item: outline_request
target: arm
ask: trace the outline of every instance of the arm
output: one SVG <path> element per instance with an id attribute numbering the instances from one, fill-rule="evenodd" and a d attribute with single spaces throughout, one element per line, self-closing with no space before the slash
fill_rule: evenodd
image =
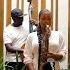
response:
<path id="1" fill-rule="evenodd" d="M 60 53 L 53 53 L 49 52 L 47 56 L 47 58 L 52 58 L 57 61 L 61 60 L 63 57 L 64 56 Z"/>
<path id="2" fill-rule="evenodd" d="M 25 46 L 24 51 L 24 63 L 25 63 L 28 70 L 34 70 L 33 62 L 33 58 L 32 49 L 32 40 L 30 36 L 28 36 Z"/>
<path id="3" fill-rule="evenodd" d="M 6 43 L 5 46 L 8 52 L 16 53 L 17 50 L 18 52 L 19 53 L 23 53 L 23 49 L 17 49 L 12 46 L 12 43 Z"/>
<path id="4" fill-rule="evenodd" d="M 63 36 L 60 32 L 59 35 L 59 51 L 56 53 L 50 52 L 48 53 L 48 57 L 50 57 L 58 61 L 62 60 L 65 56 L 66 52 L 66 46 L 64 41 Z"/>
<path id="5" fill-rule="evenodd" d="M 33 63 L 29 63 L 26 65 L 28 70 L 34 70 Z"/>
<path id="6" fill-rule="evenodd" d="M 11 33 L 9 33 L 7 29 L 4 31 L 4 37 L 3 37 L 4 39 L 4 43 L 7 51 L 9 52 L 16 53 L 17 50 L 19 53 L 23 52 L 23 49 L 17 49 L 12 46 L 12 43 L 13 41 Z"/>

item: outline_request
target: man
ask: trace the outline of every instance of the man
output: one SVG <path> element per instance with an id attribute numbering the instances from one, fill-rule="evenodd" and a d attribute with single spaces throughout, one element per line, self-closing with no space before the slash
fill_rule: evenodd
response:
<path id="1" fill-rule="evenodd" d="M 23 44 L 24 46 L 26 39 L 29 33 L 29 31 L 22 25 L 22 22 L 23 22 L 23 14 L 21 10 L 16 8 L 11 11 L 11 16 L 13 20 L 13 23 L 7 26 L 7 28 L 5 29 L 5 31 L 4 31 L 4 43 L 5 43 L 5 47 L 6 47 L 6 64 L 9 65 L 6 67 L 6 70 L 11 70 L 11 69 L 14 69 L 14 70 L 22 70 L 22 66 L 23 66 L 23 64 L 21 58 L 20 58 L 20 54 L 23 53 L 23 49 L 21 48 Z M 19 55 L 18 55 L 18 63 L 16 63 L 16 52 L 18 52 Z M 17 65 L 18 64 L 18 66 Z M 17 68 L 17 67 L 19 67 Z M 17 67 L 16 66 L 17 66 Z"/>

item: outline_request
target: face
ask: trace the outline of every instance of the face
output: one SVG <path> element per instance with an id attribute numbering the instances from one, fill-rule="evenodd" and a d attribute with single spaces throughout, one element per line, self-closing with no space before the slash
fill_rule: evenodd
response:
<path id="1" fill-rule="evenodd" d="M 50 13 L 46 14 L 48 13 L 44 12 L 40 15 L 40 19 L 39 19 L 41 27 L 46 27 L 46 25 L 47 25 L 51 26 L 51 22 L 52 18 Z"/>
<path id="2" fill-rule="evenodd" d="M 23 17 L 15 17 L 14 23 L 15 21 L 14 25 L 17 27 L 21 25 L 22 25 L 23 19 Z"/>

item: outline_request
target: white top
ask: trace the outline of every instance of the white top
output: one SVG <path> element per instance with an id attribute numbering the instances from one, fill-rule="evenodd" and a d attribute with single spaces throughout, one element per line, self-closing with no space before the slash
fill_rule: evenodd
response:
<path id="1" fill-rule="evenodd" d="M 16 27 L 12 27 L 14 26 L 11 25 L 7 26 L 7 27 L 4 32 L 4 41 L 5 45 L 7 43 L 12 43 L 12 47 L 17 48 L 21 48 L 23 44 L 24 44 L 29 33 L 29 31 L 25 28 L 22 26 Z M 13 54 L 9 52 L 7 52 L 6 55 L 6 61 L 15 62 L 16 62 L 16 56 L 13 52 Z M 19 61 L 21 61 L 19 57 L 18 60 Z"/>
<path id="2" fill-rule="evenodd" d="M 34 32 L 30 34 L 29 35 L 27 39 L 26 45 L 24 51 L 24 57 L 25 55 L 24 62 L 26 64 L 31 63 L 35 64 L 34 65 L 35 70 L 38 70 L 38 46 L 39 48 L 38 41 L 37 32 Z M 60 32 L 56 31 L 51 31 L 51 34 L 49 38 L 49 51 L 53 52 L 54 53 L 60 53 L 64 56 L 66 51 L 66 47 L 62 36 Z"/>

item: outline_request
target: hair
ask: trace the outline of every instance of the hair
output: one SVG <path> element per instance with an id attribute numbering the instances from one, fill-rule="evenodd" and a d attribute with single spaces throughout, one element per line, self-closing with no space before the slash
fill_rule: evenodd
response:
<path id="1" fill-rule="evenodd" d="M 42 34 L 41 36 L 42 32 L 40 23 L 39 21 L 39 25 L 37 27 L 37 33 L 39 46 L 39 52 L 38 63 L 38 67 L 39 69 L 40 59 L 40 55 L 42 50 L 41 49 L 42 45 L 41 41 L 42 43 Z M 45 11 L 48 15 L 49 17 L 49 13 L 51 16 L 51 12 L 49 10 L 43 9 L 45 10 L 41 10 L 39 14 L 39 20 L 40 18 L 40 17 Z M 45 38 L 45 46 L 47 46 L 47 52 L 48 50 L 48 45 L 49 43 L 48 38 Z M 51 19 L 51 18 L 50 17 L 50 19 Z"/>
<path id="2" fill-rule="evenodd" d="M 44 13 L 46 12 L 49 18 L 51 19 L 51 12 L 49 10 L 45 9 L 43 11 L 42 9 L 39 13 L 39 18 L 40 20 L 40 16 Z M 37 28 L 38 35 L 40 35 L 42 33 L 40 23 L 39 24 Z"/>
<path id="3" fill-rule="evenodd" d="M 41 49 L 42 43 L 41 45 L 42 38 L 41 34 L 42 30 L 41 32 L 41 26 L 39 24 L 37 27 L 37 33 L 39 46 L 38 52 L 39 50 L 38 62 L 38 70 L 40 67 L 40 59 Z"/>
<path id="4" fill-rule="evenodd" d="M 42 38 L 41 35 L 42 31 L 41 30 L 41 26 L 40 23 L 37 27 L 37 31 L 38 41 L 40 45 L 41 43 Z"/>
<path id="5" fill-rule="evenodd" d="M 49 18 L 51 19 L 52 15 L 52 14 L 49 10 L 45 9 L 43 11 L 42 9 L 39 13 L 39 20 L 41 16 L 41 15 L 46 12 Z"/>

